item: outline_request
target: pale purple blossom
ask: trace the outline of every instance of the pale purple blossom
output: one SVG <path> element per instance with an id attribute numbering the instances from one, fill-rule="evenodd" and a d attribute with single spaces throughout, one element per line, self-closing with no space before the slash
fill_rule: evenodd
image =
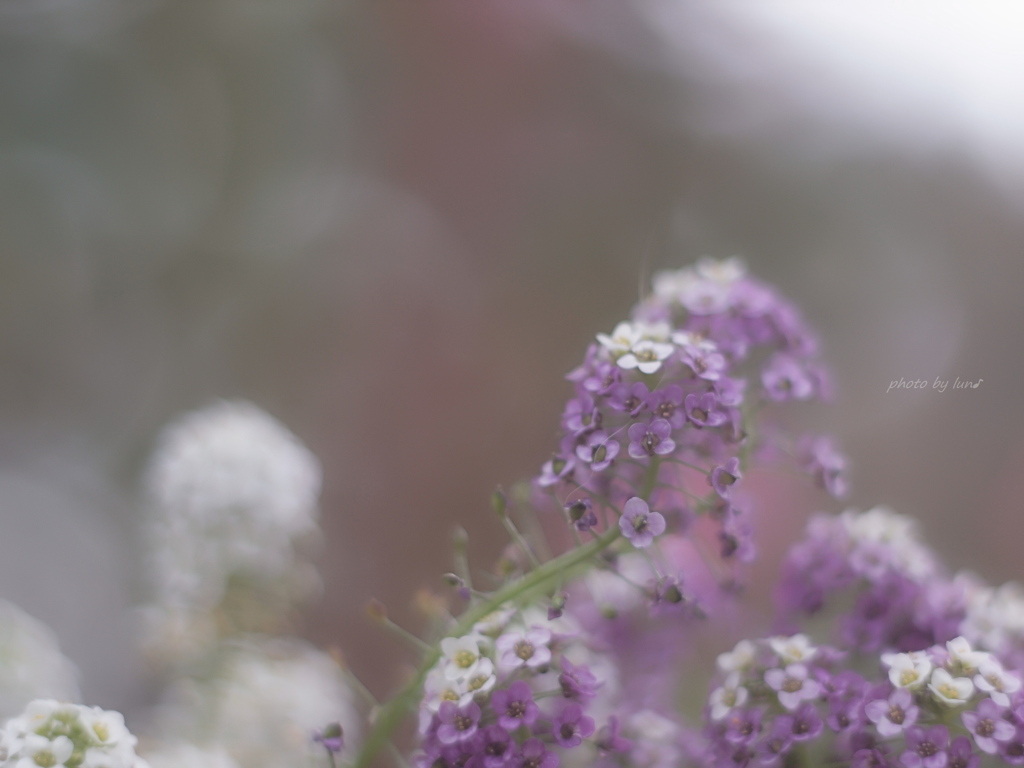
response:
<path id="1" fill-rule="evenodd" d="M 448 745 L 469 740 L 476 735 L 481 715 L 481 709 L 474 701 L 462 707 L 451 701 L 443 701 L 438 711 L 439 723 L 437 731 L 437 738 L 443 744 Z"/>
<path id="2" fill-rule="evenodd" d="M 946 750 L 949 743 L 949 731 L 944 725 L 936 725 L 928 728 L 920 727 L 913 727 L 907 731 L 905 739 L 908 749 L 901 754 L 900 761 L 907 768 L 946 768 L 949 756 Z"/>
<path id="3" fill-rule="evenodd" d="M 916 723 L 920 712 L 919 708 L 914 704 L 912 694 L 906 688 L 899 688 L 892 692 L 887 699 L 877 699 L 869 702 L 864 709 L 866 715 L 874 724 L 880 736 L 886 739 L 902 732 Z"/>
<path id="4" fill-rule="evenodd" d="M 989 754 L 996 754 L 999 749 L 999 743 L 1011 741 L 1016 732 L 1016 728 L 1003 717 L 1007 711 L 989 698 L 980 702 L 976 710 L 963 712 L 961 716 L 964 725 L 973 736 L 978 748 Z"/>
<path id="5" fill-rule="evenodd" d="M 687 417 L 696 427 L 716 427 L 726 423 L 728 419 L 726 415 L 717 410 L 717 401 L 714 393 L 707 392 L 702 395 L 690 394 L 684 398 L 684 406 Z"/>
<path id="6" fill-rule="evenodd" d="M 583 714 L 582 707 L 573 701 L 565 705 L 553 723 L 554 738 L 558 744 L 564 748 L 572 748 L 582 743 L 582 739 L 591 735 L 595 729 L 594 719 Z"/>
<path id="7" fill-rule="evenodd" d="M 685 411 L 683 407 L 684 393 L 682 388 L 677 383 L 652 391 L 648 397 L 646 405 L 655 417 L 667 420 L 674 429 L 680 429 L 686 422 Z"/>
<path id="8" fill-rule="evenodd" d="M 586 665 L 575 665 L 568 658 L 562 657 L 562 671 L 559 677 L 559 684 L 565 698 L 577 700 L 586 700 L 595 696 L 601 684 Z"/>
<path id="9" fill-rule="evenodd" d="M 724 499 L 729 499 L 734 486 L 742 477 L 740 470 L 740 461 L 738 457 L 732 457 L 725 464 L 714 467 L 708 476 L 708 482 L 714 489 L 719 496 Z"/>
<path id="10" fill-rule="evenodd" d="M 534 701 L 532 692 L 528 684 L 521 680 L 517 680 L 506 689 L 497 689 L 491 695 L 490 701 L 491 707 L 497 716 L 499 725 L 510 733 L 523 725 L 529 727 L 535 723 L 540 713 L 539 707 Z"/>
<path id="11" fill-rule="evenodd" d="M 628 430 L 629 443 L 628 452 L 631 457 L 638 459 L 647 458 L 656 455 L 666 455 L 675 450 L 676 444 L 671 437 L 672 427 L 666 419 L 654 419 L 648 424 L 640 422 L 630 426 Z"/>
<path id="12" fill-rule="evenodd" d="M 621 533 L 637 548 L 644 548 L 650 546 L 654 539 L 665 531 L 666 527 L 665 519 L 660 513 L 650 510 L 648 504 L 642 499 L 638 497 L 633 497 L 626 502 L 623 508 L 623 513 L 618 520 Z"/>
<path id="13" fill-rule="evenodd" d="M 607 433 L 602 430 L 598 430 L 589 434 L 583 444 L 576 447 L 576 455 L 582 461 L 590 465 L 592 470 L 599 472 L 609 467 L 618 454 L 620 449 L 619 443 L 609 437 Z"/>

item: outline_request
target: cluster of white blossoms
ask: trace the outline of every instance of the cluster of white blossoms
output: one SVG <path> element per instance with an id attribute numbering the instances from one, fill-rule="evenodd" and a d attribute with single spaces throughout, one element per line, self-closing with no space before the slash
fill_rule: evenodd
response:
<path id="1" fill-rule="evenodd" d="M 969 592 L 966 616 L 960 631 L 979 646 L 997 653 L 1009 653 L 1024 642 L 1024 587 L 1014 582 L 1009 582 L 998 587 L 975 585 Z"/>
<path id="2" fill-rule="evenodd" d="M 653 279 L 654 296 L 669 304 L 678 304 L 695 314 L 708 314 L 719 312 L 728 307 L 732 285 L 745 277 L 747 272 L 745 263 L 738 257 L 720 260 L 704 256 L 694 266 L 677 270 L 658 272 Z"/>
<path id="3" fill-rule="evenodd" d="M 862 513 L 851 510 L 844 511 L 839 517 L 840 524 L 847 535 L 852 549 L 849 556 L 850 562 L 861 575 L 871 578 L 879 576 L 887 569 L 895 565 L 908 577 L 920 581 L 939 573 L 939 566 L 934 554 L 921 540 L 915 520 L 883 506 L 879 506 Z"/>
<path id="4" fill-rule="evenodd" d="M 222 402 L 188 414 L 171 423 L 162 431 L 145 479 L 150 514 L 149 535 L 155 598 L 147 613 L 157 651 L 207 646 L 215 630 L 213 614 L 223 602 L 230 583 L 257 583 L 257 593 L 277 605 L 303 596 L 318 582 L 314 569 L 298 555 L 297 544 L 317 534 L 318 500 L 321 484 L 321 467 L 315 456 L 282 424 L 249 402 Z"/>
<path id="5" fill-rule="evenodd" d="M 341 669 L 332 658 L 300 640 L 281 638 L 251 638 L 226 644 L 219 653 L 220 663 L 214 672 L 205 678 L 178 680 L 161 709 L 156 732 L 167 746 L 154 747 L 153 767 L 231 768 L 235 764 L 249 768 L 279 768 L 283 766 L 322 765 L 324 749 L 312 741 L 312 734 L 331 722 L 341 723 L 347 747 L 358 744 L 360 719 Z M 191 753 L 195 760 L 183 759 Z"/>
<path id="6" fill-rule="evenodd" d="M 997 657 L 990 653 L 974 649 L 968 640 L 961 636 L 947 642 L 944 653 L 924 651 L 882 654 L 881 661 L 888 670 L 889 680 L 896 689 L 903 688 L 913 691 L 927 689 L 935 701 L 950 707 L 960 706 L 969 702 L 976 693 L 990 698 L 1002 707 L 1010 707 L 1010 695 L 1021 689 L 1021 681 L 1015 672 L 1005 670 Z"/>
<path id="7" fill-rule="evenodd" d="M 49 698 L 72 701 L 80 700 L 75 666 L 60 651 L 55 635 L 48 627 L 9 602 L 0 599 L 0 722 L 23 711 L 27 702 L 39 698 Z"/>
<path id="8" fill-rule="evenodd" d="M 22 714 L 7 721 L 0 735 L 0 765 L 4 768 L 147 768 L 147 763 L 135 754 L 136 738 L 127 730 L 121 713 L 51 700 L 36 700 L 31 702 Z"/>

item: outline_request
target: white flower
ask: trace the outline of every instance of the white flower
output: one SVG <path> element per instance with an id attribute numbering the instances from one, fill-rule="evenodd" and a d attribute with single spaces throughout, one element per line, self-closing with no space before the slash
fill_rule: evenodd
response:
<path id="1" fill-rule="evenodd" d="M 480 651 L 480 643 L 485 638 L 475 635 L 468 635 L 461 637 L 449 637 L 441 640 L 441 648 L 443 656 L 441 661 L 446 679 L 451 680 L 465 680 L 477 673 L 482 657 Z"/>
<path id="2" fill-rule="evenodd" d="M 894 565 L 909 577 L 922 581 L 934 575 L 937 569 L 935 557 L 919 538 L 915 521 L 908 517 L 900 515 L 885 507 L 880 506 L 862 513 L 849 510 L 842 513 L 839 519 L 854 547 L 850 557 L 851 564 L 863 574 L 875 579 Z"/>
<path id="3" fill-rule="evenodd" d="M 978 672 L 974 677 L 974 682 L 978 689 L 988 694 L 992 700 L 1001 706 L 1008 707 L 1011 701 L 1008 694 L 1012 694 L 1020 690 L 1022 685 L 1020 678 L 1014 673 L 1005 671 L 997 659 L 992 657 L 987 661 L 983 662 L 979 667 Z"/>
<path id="4" fill-rule="evenodd" d="M 933 668 L 931 660 L 925 655 L 919 652 L 912 653 L 886 653 L 881 656 L 881 661 L 889 667 L 889 679 L 895 687 L 916 690 L 922 687 L 928 680 Z"/>
<path id="5" fill-rule="evenodd" d="M 163 429 L 145 477 L 151 515 L 149 522 L 150 557 L 155 583 L 155 602 L 148 613 L 153 635 L 167 645 L 164 639 L 195 627 L 201 633 L 210 626 L 203 620 L 220 605 L 230 579 L 240 577 L 281 599 L 260 601 L 260 606 L 279 605 L 308 593 L 317 583 L 315 571 L 296 554 L 297 544 L 316 535 L 321 472 L 319 462 L 282 424 L 249 402 L 222 402 L 184 416 Z M 204 643 L 184 636 L 181 647 Z M 162 611 L 167 613 L 166 627 L 160 623 Z"/>
<path id="6" fill-rule="evenodd" d="M 970 679 L 961 677 L 955 678 L 944 669 L 939 668 L 932 672 L 931 681 L 928 686 L 937 700 L 948 706 L 958 706 L 966 703 L 974 693 L 974 684 Z"/>
<path id="7" fill-rule="evenodd" d="M 645 709 L 627 717 L 624 729 L 634 741 L 630 754 L 630 764 L 636 768 L 672 768 L 682 763 L 679 744 L 680 728 L 675 722 L 651 710 Z"/>
<path id="8" fill-rule="evenodd" d="M 102 710 L 98 706 L 81 710 L 80 719 L 85 727 L 99 742 L 103 747 L 111 747 L 134 739 L 126 727 L 123 716 L 120 712 Z"/>
<path id="9" fill-rule="evenodd" d="M 666 323 L 649 324 L 640 322 L 632 323 L 625 322 L 618 324 L 611 335 L 597 334 L 598 341 L 616 361 L 618 366 L 626 370 L 637 369 L 646 374 L 654 373 L 660 368 L 664 360 L 670 356 L 676 347 L 668 342 L 671 331 L 670 326 Z"/>
<path id="10" fill-rule="evenodd" d="M 692 267 L 682 268 L 682 269 L 667 271 L 660 271 L 653 276 L 652 284 L 655 297 L 667 303 L 679 302 L 681 296 L 689 287 L 702 281 L 702 279 Z"/>
<path id="11" fill-rule="evenodd" d="M 727 259 L 718 260 L 708 256 L 704 256 L 699 259 L 696 265 L 696 272 L 700 277 L 720 283 L 731 284 L 745 277 L 747 271 L 745 262 L 739 256 L 734 256 Z"/>
<path id="12" fill-rule="evenodd" d="M 657 273 L 653 279 L 654 296 L 663 302 L 671 304 L 680 304 L 694 314 L 710 314 L 728 309 L 732 285 L 746 274 L 745 266 L 741 259 L 735 257 L 720 261 L 707 257 L 698 260 L 696 267 Z"/>
<path id="13" fill-rule="evenodd" d="M 1010 645 L 1024 638 L 1024 588 L 1013 581 L 996 588 L 989 588 L 977 586 L 970 592 L 966 617 L 961 626 L 961 633 L 971 639 L 975 645 L 997 653 L 1005 652 Z"/>
<path id="14" fill-rule="evenodd" d="M 817 648 L 811 645 L 807 636 L 803 634 L 798 634 L 791 637 L 774 637 L 769 639 L 769 645 L 779 658 L 788 664 L 808 661 L 814 658 L 817 652 Z"/>
<path id="15" fill-rule="evenodd" d="M 717 667 L 724 672 L 731 672 L 743 670 L 751 666 L 755 658 L 755 646 L 748 640 L 741 640 L 734 648 L 731 652 L 720 654 L 717 658 Z"/>
<path id="16" fill-rule="evenodd" d="M 491 691 L 496 684 L 496 677 L 494 664 L 490 659 L 484 658 L 480 662 L 475 673 L 464 680 L 465 691 L 459 699 L 459 707 L 465 706 L 476 697 L 481 696 Z"/>
<path id="17" fill-rule="evenodd" d="M 61 768 L 74 754 L 79 756 L 73 763 L 80 768 L 138 768 L 145 764 L 135 754 L 136 739 L 127 729 L 120 713 L 50 700 L 38 700 L 29 704 L 21 715 L 8 721 L 0 738 L 7 755 L 3 765 L 15 768 Z"/>
<path id="18" fill-rule="evenodd" d="M 489 614 L 479 621 L 473 626 L 473 633 L 492 637 L 501 633 L 515 614 L 515 610 L 507 606 L 498 609 Z"/>
<path id="19" fill-rule="evenodd" d="M 448 678 L 442 666 L 435 666 L 427 675 L 424 684 L 423 709 L 432 714 L 436 714 L 444 701 L 461 702 L 468 692 L 467 681 L 462 679 L 452 679 Z M 430 720 L 428 717 L 425 722 L 421 720 L 422 732 L 425 733 L 430 724 Z"/>
<path id="20" fill-rule="evenodd" d="M 344 680 L 342 671 L 330 657 L 299 640 L 251 638 L 225 647 L 220 668 L 204 681 L 181 681 L 173 690 L 159 713 L 157 736 L 170 743 L 187 742 L 206 749 L 221 748 L 243 768 L 276 768 L 300 765 L 319 754 L 322 749 L 312 742 L 310 734 L 331 722 L 339 722 L 345 735 L 346 749 L 358 749 L 361 721 L 352 702 L 352 694 Z"/>
<path id="21" fill-rule="evenodd" d="M 60 651 L 56 636 L 46 625 L 27 614 L 10 602 L 0 599 L 0 723 L 16 715 L 25 707 L 26 702 L 36 699 L 59 699 L 69 701 L 78 700 L 80 696 L 76 680 L 77 672 L 74 666 Z"/>
<path id="22" fill-rule="evenodd" d="M 71 739 L 66 736 L 61 735 L 51 739 L 30 732 L 26 736 L 19 752 L 20 758 L 16 764 L 16 768 L 38 768 L 42 765 L 46 768 L 58 768 L 64 765 L 74 752 L 75 746 Z"/>
<path id="23" fill-rule="evenodd" d="M 720 721 L 735 707 L 743 706 L 748 698 L 748 690 L 740 685 L 740 675 L 734 671 L 727 676 L 722 686 L 713 691 L 709 699 L 711 720 Z"/>
<path id="24" fill-rule="evenodd" d="M 801 664 L 792 664 L 783 669 L 773 668 L 765 672 L 764 679 L 768 686 L 777 692 L 778 700 L 787 710 L 792 711 L 796 709 L 802 701 L 817 698 L 821 691 L 821 686 L 817 681 L 810 677 L 807 668 Z"/>
<path id="25" fill-rule="evenodd" d="M 993 658 L 990 653 L 973 650 L 968 640 L 962 636 L 946 642 L 949 659 L 945 666 L 952 672 L 963 674 L 971 674 L 978 670 L 981 666 Z"/>

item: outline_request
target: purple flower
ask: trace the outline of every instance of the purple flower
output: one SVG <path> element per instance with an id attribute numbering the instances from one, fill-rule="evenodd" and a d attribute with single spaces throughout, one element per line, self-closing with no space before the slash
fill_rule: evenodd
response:
<path id="1" fill-rule="evenodd" d="M 543 742 L 537 738 L 529 738 L 523 744 L 521 750 L 517 757 L 518 768 L 556 768 L 559 764 L 559 759 L 557 755 L 547 750 Z"/>
<path id="2" fill-rule="evenodd" d="M 721 547 L 721 556 L 726 559 L 735 557 L 739 562 L 751 562 L 755 556 L 755 549 L 753 541 L 753 530 L 745 514 L 734 508 L 728 508 L 728 510 L 719 533 L 719 539 Z"/>
<path id="3" fill-rule="evenodd" d="M 665 519 L 661 514 L 649 510 L 648 504 L 642 499 L 638 497 L 633 497 L 624 504 L 623 513 L 619 519 L 619 526 L 623 536 L 630 540 L 635 548 L 645 548 L 653 542 L 654 538 L 664 532 L 666 527 Z"/>
<path id="4" fill-rule="evenodd" d="M 554 737 L 557 743 L 565 748 L 572 748 L 582 743 L 582 738 L 591 736 L 595 729 L 595 725 L 593 719 L 583 714 L 581 706 L 574 701 L 565 705 L 553 724 Z"/>
<path id="5" fill-rule="evenodd" d="M 607 433 L 602 430 L 598 430 L 588 435 L 585 443 L 576 447 L 576 454 L 579 459 L 589 464 L 594 472 L 599 472 L 607 468 L 619 453 L 620 447 L 618 443 L 610 438 Z"/>
<path id="6" fill-rule="evenodd" d="M 732 488 L 742 477 L 740 470 L 740 461 L 738 457 L 733 457 L 723 465 L 714 467 L 708 477 L 708 482 L 714 489 L 719 496 L 724 499 L 728 499 L 731 493 Z"/>
<path id="7" fill-rule="evenodd" d="M 919 715 L 919 709 L 913 702 L 913 698 L 909 690 L 901 688 L 893 691 L 888 698 L 871 701 L 865 707 L 865 714 L 874 723 L 880 736 L 887 738 L 895 735 L 914 725 Z"/>
<path id="8" fill-rule="evenodd" d="M 809 676 L 807 668 L 802 664 L 792 664 L 783 669 L 776 668 L 767 670 L 763 676 L 768 686 L 777 692 L 779 701 L 787 710 L 794 711 L 803 701 L 817 698 L 822 690 L 818 682 Z"/>
<path id="9" fill-rule="evenodd" d="M 708 381 L 717 381 L 726 366 L 725 359 L 712 342 L 703 341 L 684 345 L 681 361 L 692 369 L 695 376 Z"/>
<path id="10" fill-rule="evenodd" d="M 601 684 L 586 665 L 575 665 L 567 658 L 563 656 L 561 661 L 562 667 L 562 672 L 558 679 L 564 698 L 578 700 L 584 700 L 593 698 Z"/>
<path id="11" fill-rule="evenodd" d="M 553 454 L 552 458 L 543 465 L 538 481 L 540 487 L 550 487 L 571 476 L 576 466 L 575 449 L 575 438 L 568 436 L 562 440 L 560 452 Z"/>
<path id="12" fill-rule="evenodd" d="M 793 714 L 792 732 L 794 741 L 800 742 L 816 738 L 823 731 L 823 722 L 815 706 L 809 702 L 805 702 Z"/>
<path id="13" fill-rule="evenodd" d="M 491 725 L 483 731 L 481 742 L 481 749 L 485 768 L 503 768 L 511 759 L 515 752 L 516 742 L 510 738 L 509 733 L 498 725 Z"/>
<path id="14" fill-rule="evenodd" d="M 422 768 L 458 768 L 469 765 L 470 761 L 478 757 L 481 735 L 479 731 L 472 739 L 438 749 L 434 755 L 429 749 L 426 754 L 434 758 Z"/>
<path id="15" fill-rule="evenodd" d="M 592 503 L 590 499 L 586 498 L 569 503 L 566 507 L 570 520 L 579 532 L 587 532 L 597 525 L 598 520 L 596 515 L 592 508 Z"/>
<path id="16" fill-rule="evenodd" d="M 699 429 L 706 426 L 716 427 L 728 422 L 726 415 L 716 410 L 717 401 L 714 393 L 708 392 L 702 395 L 690 394 L 684 398 L 684 406 L 687 418 Z"/>
<path id="17" fill-rule="evenodd" d="M 330 753 L 337 754 L 341 752 L 344 746 L 343 729 L 339 723 L 332 723 L 325 727 L 322 731 L 318 731 L 313 734 L 313 738 L 314 742 L 322 744 Z"/>
<path id="18" fill-rule="evenodd" d="M 677 577 L 669 575 L 658 579 L 654 587 L 653 596 L 652 615 L 660 615 L 672 613 L 687 612 L 694 616 L 705 617 L 703 610 L 692 597 L 684 591 L 682 581 Z"/>
<path id="19" fill-rule="evenodd" d="M 731 407 L 737 407 L 742 405 L 746 386 L 746 380 L 723 377 L 715 383 L 715 392 L 717 396 L 718 403 L 724 406 Z"/>
<path id="20" fill-rule="evenodd" d="M 901 754 L 900 760 L 906 768 L 946 768 L 949 756 L 946 749 L 949 743 L 949 731 L 944 725 L 936 725 L 926 729 L 922 727 L 912 727 L 906 733 L 905 739 L 908 749 Z"/>
<path id="21" fill-rule="evenodd" d="M 829 710 L 826 721 L 833 731 L 839 733 L 858 728 L 863 724 L 862 702 L 859 696 L 829 696 Z"/>
<path id="22" fill-rule="evenodd" d="M 996 754 L 999 750 L 998 742 L 1006 742 L 1013 738 L 1016 732 L 1016 728 L 1004 718 L 1006 710 L 990 699 L 984 699 L 979 704 L 976 711 L 967 711 L 962 713 L 961 717 L 965 726 L 972 735 L 979 749 L 988 754 Z"/>
<path id="23" fill-rule="evenodd" d="M 617 411 L 624 412 L 635 418 L 646 406 L 651 392 L 643 382 L 635 382 L 631 384 L 623 382 L 613 386 L 610 390 L 608 398 L 608 406 Z"/>
<path id="24" fill-rule="evenodd" d="M 654 419 L 650 424 L 634 423 L 627 429 L 630 442 L 628 449 L 629 455 L 634 458 L 640 459 L 655 455 L 666 455 L 675 450 L 676 444 L 671 438 L 671 426 L 666 419 Z"/>
<path id="25" fill-rule="evenodd" d="M 971 742 L 969 738 L 965 736 L 959 736 L 952 741 L 949 750 L 949 760 L 947 768 L 978 768 L 981 760 L 980 756 L 973 752 Z"/>
<path id="26" fill-rule="evenodd" d="M 767 363 L 762 372 L 762 383 L 770 399 L 777 402 L 792 400 L 806 400 L 813 396 L 815 389 L 816 379 L 806 367 L 796 359 L 788 355 L 780 353 L 773 356 Z"/>
<path id="27" fill-rule="evenodd" d="M 750 709 L 734 709 L 729 715 L 724 736 L 727 741 L 732 744 L 751 744 L 760 735 L 763 711 L 760 707 Z"/>
<path id="28" fill-rule="evenodd" d="M 884 753 L 876 748 L 863 748 L 854 752 L 851 759 L 850 768 L 890 768 L 890 763 Z"/>
<path id="29" fill-rule="evenodd" d="M 764 765 L 775 765 L 789 750 L 793 741 L 793 717 L 788 715 L 781 715 L 774 720 L 768 734 L 759 744 L 756 751 L 760 763 Z"/>
<path id="30" fill-rule="evenodd" d="M 1019 727 L 1013 738 L 1001 745 L 1000 750 L 1000 756 L 1007 762 L 1016 765 L 1024 764 L 1024 733 Z"/>
<path id="31" fill-rule="evenodd" d="M 609 717 L 607 725 L 602 727 L 598 735 L 596 743 L 599 751 L 606 754 L 611 753 L 626 753 L 632 746 L 631 740 L 620 737 L 620 726 L 618 718 L 614 715 Z"/>
<path id="32" fill-rule="evenodd" d="M 588 351 L 586 363 L 568 374 L 567 379 L 578 383 L 587 392 L 598 395 L 606 395 L 612 387 L 621 380 L 621 371 L 615 363 L 607 361 L 594 361 L 598 350 L 597 345 L 592 345 Z"/>
<path id="33" fill-rule="evenodd" d="M 591 396 L 585 394 L 568 401 L 562 419 L 563 426 L 575 437 L 588 433 L 601 427 L 603 417 L 594 400 Z"/>
<path id="34" fill-rule="evenodd" d="M 531 689 L 523 680 L 515 681 L 507 690 L 498 689 L 493 692 L 490 700 L 491 706 L 498 717 L 498 724 L 510 733 L 514 731 L 521 725 L 532 726 L 540 714 L 539 708 L 534 701 Z"/>
<path id="35" fill-rule="evenodd" d="M 804 438 L 799 447 L 803 469 L 814 477 L 817 483 L 835 498 L 844 497 L 848 490 L 848 482 L 846 477 L 847 460 L 838 450 L 832 440 L 826 437 Z"/>
<path id="36" fill-rule="evenodd" d="M 472 701 L 464 707 L 458 707 L 456 703 L 451 701 L 443 701 L 440 706 L 438 713 L 440 723 L 437 733 L 437 737 L 442 744 L 449 745 L 468 740 L 474 737 L 477 732 L 481 713 L 480 707 Z"/>
<path id="37" fill-rule="evenodd" d="M 650 393 L 647 402 L 647 407 L 655 417 L 667 420 L 674 429 L 680 429 L 686 422 L 685 412 L 683 408 L 683 389 L 678 385 L 671 385 L 662 389 L 658 389 Z"/>

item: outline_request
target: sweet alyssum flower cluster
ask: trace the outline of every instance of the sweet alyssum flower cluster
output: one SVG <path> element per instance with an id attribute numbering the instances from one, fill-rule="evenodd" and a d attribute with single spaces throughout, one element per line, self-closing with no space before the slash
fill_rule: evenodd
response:
<path id="1" fill-rule="evenodd" d="M 1013 584 L 991 587 L 969 573 L 951 574 L 923 540 L 913 520 L 885 508 L 816 514 L 787 553 L 776 584 L 775 623 L 736 643 L 736 626 L 753 626 L 743 587 L 762 524 L 747 478 L 758 465 L 788 465 L 836 499 L 847 492 L 846 460 L 829 436 L 789 434 L 778 417 L 795 402 L 828 398 L 830 387 L 814 335 L 792 303 L 747 274 L 742 261 L 702 259 L 695 266 L 656 275 L 652 293 L 608 333 L 597 333 L 581 364 L 567 375 L 572 393 L 562 413 L 558 444 L 533 481 L 494 494 L 492 507 L 511 539 L 489 590 L 469 563 L 466 535 L 459 533 L 449 593 L 433 598 L 434 635 L 424 640 L 394 625 L 379 604 L 370 614 L 409 643 L 421 658 L 400 691 L 380 704 L 352 675 L 340 679 L 335 662 L 291 637 L 272 619 L 310 583 L 299 540 L 314 531 L 319 466 L 283 427 L 246 404 L 223 405 L 189 417 L 167 430 L 149 474 L 155 538 L 164 544 L 147 621 L 164 642 L 153 645 L 175 675 L 151 741 L 153 768 L 326 764 L 364 768 L 387 760 L 420 768 L 713 768 L 847 766 L 858 768 L 975 768 L 1024 762 L 1024 590 Z M 38 701 L 0 734 L 8 766 L 121 765 L 95 761 L 107 746 L 134 744 L 134 739 L 85 708 Z M 416 722 L 413 745 L 400 740 L 406 722 Z M 353 711 L 352 692 L 367 700 L 361 717 Z"/>

